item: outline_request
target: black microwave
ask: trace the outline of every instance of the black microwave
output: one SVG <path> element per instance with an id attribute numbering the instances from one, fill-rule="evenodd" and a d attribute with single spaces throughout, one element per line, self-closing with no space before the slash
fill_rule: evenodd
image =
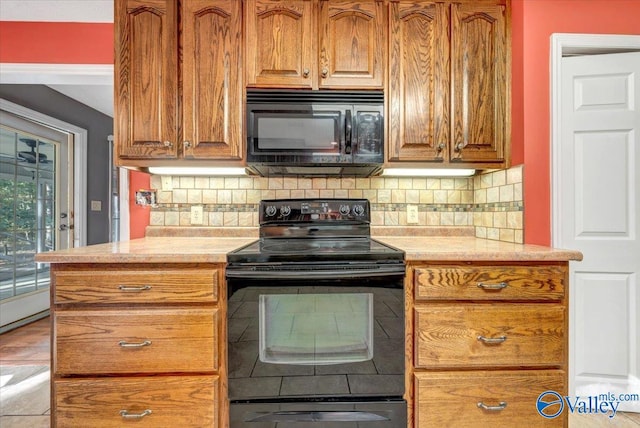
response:
<path id="1" fill-rule="evenodd" d="M 384 160 L 384 97 L 382 91 L 293 91 L 253 90 L 247 92 L 246 112 L 247 116 L 247 168 L 250 172 L 264 176 L 285 175 L 320 176 L 365 176 L 376 175 L 381 171 Z"/>

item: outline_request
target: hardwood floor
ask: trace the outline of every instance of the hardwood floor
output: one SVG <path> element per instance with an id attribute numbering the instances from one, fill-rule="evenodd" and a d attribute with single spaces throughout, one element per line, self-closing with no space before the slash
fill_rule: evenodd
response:
<path id="1" fill-rule="evenodd" d="M 0 336 L 0 428 L 48 428 L 50 407 L 50 319 L 46 318 L 1 335 Z M 640 414 L 632 413 L 619 413 L 612 419 L 603 416 L 571 414 L 569 428 L 598 428 L 611 427 L 640 428 Z"/>
<path id="2" fill-rule="evenodd" d="M 48 317 L 0 335 L 0 428 L 48 428 L 50 423 L 50 320 Z"/>

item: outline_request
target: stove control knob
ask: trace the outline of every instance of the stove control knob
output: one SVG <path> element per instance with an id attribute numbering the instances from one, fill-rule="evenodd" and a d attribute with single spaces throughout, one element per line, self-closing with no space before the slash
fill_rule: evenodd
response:
<path id="1" fill-rule="evenodd" d="M 291 208 L 292 207 L 284 205 L 286 206 L 281 206 L 280 211 L 280 212 L 283 217 L 288 217 L 291 212 Z"/>
<path id="2" fill-rule="evenodd" d="M 272 205 L 265 207 L 265 212 L 266 216 L 271 217 L 275 215 L 277 210 L 276 211 L 276 207 Z"/>
<path id="3" fill-rule="evenodd" d="M 349 205 L 340 205 L 339 211 L 341 215 L 348 215 L 350 211 L 350 209 Z"/>
<path id="4" fill-rule="evenodd" d="M 361 205 L 356 205 L 353 207 L 353 211 L 356 216 L 360 216 L 364 215 L 365 211 L 365 208 Z"/>

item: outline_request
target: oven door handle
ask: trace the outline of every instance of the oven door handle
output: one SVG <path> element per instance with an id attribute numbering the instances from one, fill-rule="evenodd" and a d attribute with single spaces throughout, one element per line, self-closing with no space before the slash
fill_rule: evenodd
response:
<path id="1" fill-rule="evenodd" d="M 258 412 L 248 415 L 246 422 L 341 422 L 362 422 L 385 421 L 390 421 L 389 415 L 384 414 L 387 412 L 351 411 L 278 411 L 274 412 Z"/>
<path id="2" fill-rule="evenodd" d="M 303 270 L 294 271 L 284 270 L 226 270 L 226 278 L 249 279 L 302 279 L 306 278 L 315 279 L 346 279 L 380 277 L 401 276 L 405 274 L 404 268 L 400 269 L 393 267 L 394 268 L 367 269 L 357 270 L 359 269 L 345 270 L 340 269 L 330 270 L 313 270 L 309 271 Z"/>

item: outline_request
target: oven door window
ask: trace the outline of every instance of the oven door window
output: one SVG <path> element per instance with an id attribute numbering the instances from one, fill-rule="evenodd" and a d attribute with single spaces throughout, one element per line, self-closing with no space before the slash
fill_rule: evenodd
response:
<path id="1" fill-rule="evenodd" d="M 320 365 L 327 364 L 339 364 L 366 361 L 373 358 L 373 293 L 340 293 L 336 294 L 279 294 L 259 295 L 259 357 L 262 362 L 277 364 Z"/>

